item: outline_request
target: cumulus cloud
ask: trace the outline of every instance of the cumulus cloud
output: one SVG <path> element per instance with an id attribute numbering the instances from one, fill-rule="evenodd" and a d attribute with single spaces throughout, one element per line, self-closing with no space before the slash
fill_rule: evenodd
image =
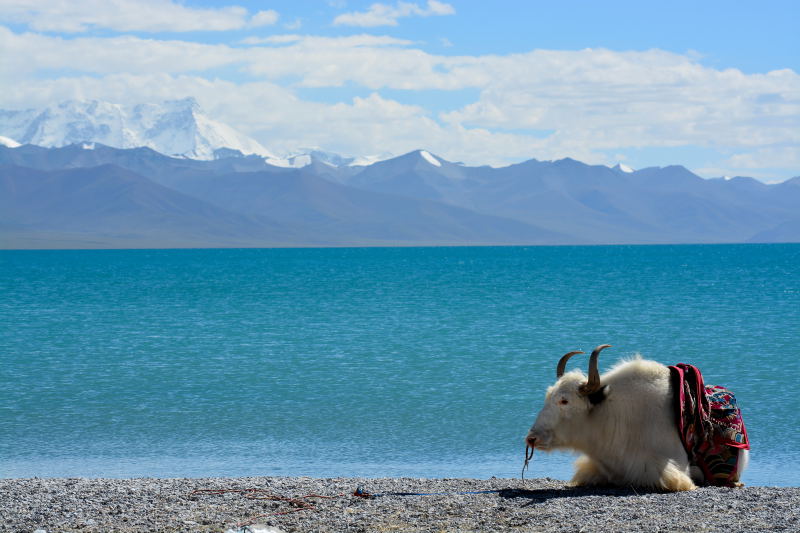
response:
<path id="1" fill-rule="evenodd" d="M 94 28 L 101 28 L 122 31 L 133 31 L 154 32 L 221 31 L 274 24 L 278 16 L 275 11 L 260 11 L 248 20 L 248 10 L 239 6 L 231 6 L 220 8 L 190 8 L 171 0 L 90 0 L 70 1 L 48 0 L 3 0 L 0 4 L 0 19 L 26 24 L 33 30 L 49 32 L 79 33 Z"/>
<path id="2" fill-rule="evenodd" d="M 249 21 L 247 25 L 249 27 L 259 27 L 273 25 L 278 21 L 279 15 L 276 11 L 272 10 L 258 11 Z"/>
<path id="3" fill-rule="evenodd" d="M 478 100 L 457 110 L 443 114 L 441 118 L 446 122 L 490 128 L 555 130 L 554 137 L 564 136 L 589 143 L 597 149 L 611 149 L 615 147 L 674 146 L 693 144 L 703 146 L 756 146 L 786 141 L 800 142 L 800 78 L 795 72 L 783 71 L 748 75 L 733 69 L 721 71 L 705 67 L 684 56 L 659 51 L 615 53 L 607 50 L 584 50 L 575 52 L 536 51 L 497 61 L 458 68 L 477 71 L 473 77 L 485 78 L 488 72 L 491 81 L 484 84 Z M 764 94 L 778 94 L 768 102 L 762 102 Z"/>
<path id="4" fill-rule="evenodd" d="M 340 25 L 366 27 L 389 26 L 397 26 L 399 18 L 414 16 L 427 17 L 437 15 L 450 15 L 456 12 L 452 5 L 435 0 L 428 0 L 427 5 L 422 8 L 419 4 L 401 1 L 394 5 L 376 3 L 372 4 L 368 10 L 363 12 L 354 12 L 342 14 L 336 17 L 333 22 L 334 25 Z"/>
<path id="5" fill-rule="evenodd" d="M 100 74 L 123 72 L 134 73 L 178 72 L 201 71 L 229 65 L 241 61 L 242 51 L 223 45 L 210 45 L 185 41 L 145 39 L 131 36 L 123 36 L 106 38 L 84 37 L 69 39 L 32 33 L 16 34 L 0 25 L 0 49 L 4 50 L 0 71 L 9 80 L 44 70 L 73 70 L 77 72 Z"/>

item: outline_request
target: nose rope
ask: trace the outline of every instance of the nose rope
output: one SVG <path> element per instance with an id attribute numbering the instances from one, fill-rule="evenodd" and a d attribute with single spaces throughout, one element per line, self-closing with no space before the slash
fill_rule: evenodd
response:
<path id="1" fill-rule="evenodd" d="M 533 456 L 534 448 L 526 444 L 525 455 L 525 459 L 521 474 L 521 478 L 524 482 L 525 471 L 528 469 L 529 463 Z"/>

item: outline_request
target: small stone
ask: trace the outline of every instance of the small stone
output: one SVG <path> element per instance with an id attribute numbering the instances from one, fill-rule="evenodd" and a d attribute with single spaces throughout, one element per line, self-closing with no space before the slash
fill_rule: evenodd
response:
<path id="1" fill-rule="evenodd" d="M 229 529 L 224 533 L 286 533 L 285 531 L 276 527 L 260 524 L 252 524 L 254 525 L 244 526 L 238 529 Z"/>

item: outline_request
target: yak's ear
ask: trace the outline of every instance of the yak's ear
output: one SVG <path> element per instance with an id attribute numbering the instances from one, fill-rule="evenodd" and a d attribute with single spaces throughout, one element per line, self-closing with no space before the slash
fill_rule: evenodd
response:
<path id="1" fill-rule="evenodd" d="M 588 395 L 587 397 L 591 404 L 595 406 L 601 403 L 606 399 L 607 395 L 607 391 L 608 385 L 605 385 L 596 391 Z"/>

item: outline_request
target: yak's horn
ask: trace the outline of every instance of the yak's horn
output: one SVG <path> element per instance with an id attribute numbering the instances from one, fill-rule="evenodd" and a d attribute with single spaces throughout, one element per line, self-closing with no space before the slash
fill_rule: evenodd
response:
<path id="1" fill-rule="evenodd" d="M 557 368 L 557 379 L 560 379 L 564 374 L 567 361 L 573 356 L 577 354 L 583 354 L 583 351 L 572 351 L 562 356 L 558 363 Z"/>
<path id="2" fill-rule="evenodd" d="M 580 388 L 580 392 L 584 395 L 588 395 L 593 393 L 600 389 L 600 376 L 598 368 L 598 360 L 600 351 L 611 346 L 607 344 L 596 346 L 591 355 L 589 363 L 589 374 L 587 382 Z"/>

